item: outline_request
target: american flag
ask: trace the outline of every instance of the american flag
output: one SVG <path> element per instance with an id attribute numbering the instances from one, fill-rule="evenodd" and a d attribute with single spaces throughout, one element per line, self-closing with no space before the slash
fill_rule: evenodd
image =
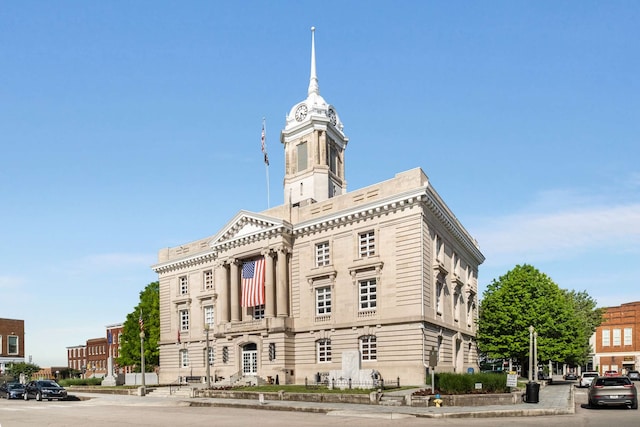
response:
<path id="1" fill-rule="evenodd" d="M 269 165 L 269 161 L 268 156 L 266 149 L 265 140 L 266 136 L 265 135 L 265 124 L 263 119 L 262 131 L 261 136 L 261 149 L 264 156 L 264 162 L 267 166 Z"/>
<path id="2" fill-rule="evenodd" d="M 142 316 L 142 312 L 140 312 L 139 316 L 139 320 L 138 320 L 140 328 L 140 331 L 143 331 L 144 329 L 144 322 Z"/>
<path id="3" fill-rule="evenodd" d="M 265 259 L 263 258 L 257 260 L 245 262 L 242 268 L 242 307 L 252 307 L 264 304 L 265 302 L 264 284 L 265 280 Z"/>

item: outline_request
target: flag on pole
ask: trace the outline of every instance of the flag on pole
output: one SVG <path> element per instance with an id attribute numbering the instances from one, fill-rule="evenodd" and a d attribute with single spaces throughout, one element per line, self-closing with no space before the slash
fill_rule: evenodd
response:
<path id="1" fill-rule="evenodd" d="M 107 334 L 108 343 L 109 345 L 113 344 L 113 340 L 112 331 L 108 329 Z"/>
<path id="2" fill-rule="evenodd" d="M 266 145 L 265 122 L 263 118 L 262 132 L 261 135 L 261 149 L 264 157 L 264 161 L 265 165 L 269 166 L 269 161 L 266 146 Z"/>
<path id="3" fill-rule="evenodd" d="M 242 271 L 242 307 L 252 307 L 264 304 L 265 302 L 265 293 L 264 289 L 265 279 L 265 258 L 259 258 L 261 259 L 246 262 L 243 264 Z"/>
<path id="4" fill-rule="evenodd" d="M 144 322 L 142 316 L 142 311 L 140 311 L 139 318 L 139 325 L 141 333 L 143 330 L 144 332 Z"/>

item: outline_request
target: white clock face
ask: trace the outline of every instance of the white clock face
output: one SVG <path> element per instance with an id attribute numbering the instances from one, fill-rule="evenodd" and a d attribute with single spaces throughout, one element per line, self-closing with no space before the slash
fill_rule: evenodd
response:
<path id="1" fill-rule="evenodd" d="M 337 119 L 335 111 L 333 109 L 329 109 L 328 112 L 328 116 L 331 124 L 335 126 L 337 122 Z"/>
<path id="2" fill-rule="evenodd" d="M 306 105 L 305 104 L 301 104 L 296 110 L 295 114 L 295 118 L 297 121 L 301 121 L 305 119 L 307 115 L 308 110 Z"/>

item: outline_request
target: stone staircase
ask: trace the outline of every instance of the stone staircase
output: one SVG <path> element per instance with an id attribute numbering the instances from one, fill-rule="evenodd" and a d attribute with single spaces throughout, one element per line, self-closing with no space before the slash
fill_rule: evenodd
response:
<path id="1" fill-rule="evenodd" d="M 405 405 L 405 397 L 401 395 L 395 395 L 383 394 L 380 399 L 379 404 L 379 405 L 386 406 L 401 406 Z"/>
<path id="2" fill-rule="evenodd" d="M 171 387 L 157 387 L 151 388 L 147 390 L 147 394 L 156 397 L 169 397 L 188 398 L 192 397 L 192 390 L 190 386 L 173 386 Z"/>

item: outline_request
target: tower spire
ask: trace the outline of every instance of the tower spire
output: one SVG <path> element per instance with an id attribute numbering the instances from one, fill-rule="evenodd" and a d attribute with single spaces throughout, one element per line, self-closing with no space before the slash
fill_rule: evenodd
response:
<path id="1" fill-rule="evenodd" d="M 311 55 L 311 64 L 310 81 L 308 91 L 308 95 L 314 94 L 319 95 L 319 88 L 317 76 L 316 71 L 315 46 L 315 36 L 314 38 L 315 31 L 315 27 L 311 27 L 312 38 Z"/>

